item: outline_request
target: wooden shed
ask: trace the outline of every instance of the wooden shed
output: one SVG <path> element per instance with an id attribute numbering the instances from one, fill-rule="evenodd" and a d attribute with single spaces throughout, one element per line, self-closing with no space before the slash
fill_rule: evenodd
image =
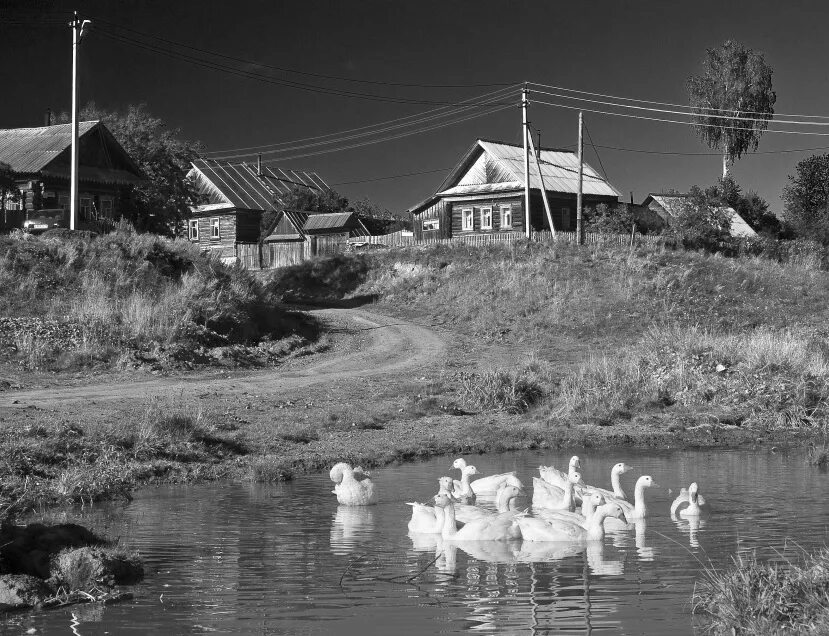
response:
<path id="1" fill-rule="evenodd" d="M 525 231 L 524 166 L 524 150 L 522 146 L 483 139 L 478 139 L 430 197 L 409 209 L 413 219 L 415 238 L 447 238 L 467 234 L 484 234 Z M 530 163 L 530 223 L 533 230 L 550 230 L 542 199 L 542 180 L 551 208 L 555 230 L 573 231 L 576 225 L 576 199 L 578 176 L 578 156 L 572 151 L 541 148 L 538 155 L 540 175 L 534 159 Z M 616 205 L 620 193 L 590 166 L 583 163 L 583 202 L 585 206 L 603 204 Z"/>
<path id="2" fill-rule="evenodd" d="M 642 206 L 647 208 L 660 217 L 665 225 L 670 225 L 673 220 L 692 202 L 691 195 L 674 193 L 650 193 L 643 202 Z M 730 234 L 735 237 L 753 237 L 757 234 L 740 215 L 733 208 L 723 205 L 720 209 L 726 212 L 730 218 Z"/>

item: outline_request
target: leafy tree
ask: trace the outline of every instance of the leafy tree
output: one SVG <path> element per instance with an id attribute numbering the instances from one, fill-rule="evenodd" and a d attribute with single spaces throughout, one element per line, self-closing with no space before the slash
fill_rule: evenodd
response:
<path id="1" fill-rule="evenodd" d="M 612 208 L 604 203 L 600 203 L 595 208 L 589 207 L 584 210 L 585 222 L 585 231 L 591 233 L 605 233 L 626 234 L 630 233 L 635 221 L 633 214 L 629 207 L 623 204 L 617 205 Z"/>
<path id="2" fill-rule="evenodd" d="M 199 203 L 195 188 L 185 177 L 190 168 L 190 163 L 200 155 L 201 145 L 197 142 L 181 139 L 179 129 L 169 129 L 163 120 L 152 116 L 143 104 L 128 106 L 125 112 L 109 111 L 98 107 L 94 102 L 90 102 L 79 113 L 79 120 L 101 120 L 149 179 L 147 184 L 135 187 L 130 198 L 132 206 L 124 210 L 126 216 L 139 229 L 176 233 L 180 228 L 181 221 L 189 214 L 189 205 Z M 71 115 L 65 112 L 58 115 L 58 123 L 71 123 Z"/>
<path id="3" fill-rule="evenodd" d="M 730 214 L 726 212 L 719 201 L 710 199 L 711 192 L 695 185 L 691 188 L 688 196 L 682 198 L 678 206 L 672 209 L 673 215 L 670 223 L 663 234 L 686 248 L 691 249 L 702 248 L 712 250 L 716 250 L 731 239 L 730 230 Z"/>
<path id="4" fill-rule="evenodd" d="M 697 135 L 710 147 L 721 150 L 723 154 L 723 176 L 727 176 L 730 165 L 744 154 L 757 149 L 760 138 L 773 117 L 776 95 L 772 88 L 772 69 L 766 62 L 762 53 L 756 52 L 740 43 L 728 40 L 718 49 L 707 49 L 707 56 L 703 62 L 703 75 L 689 77 L 687 85 L 691 105 L 694 110 Z M 722 116 L 736 117 L 738 119 L 726 119 Z"/>
<path id="5" fill-rule="evenodd" d="M 704 194 L 709 205 L 716 206 L 727 206 L 733 208 L 748 224 L 755 231 L 775 236 L 779 234 L 781 227 L 780 221 L 774 214 L 770 212 L 768 203 L 753 190 L 744 195 L 741 186 L 729 175 L 719 179 L 717 183 L 705 189 Z"/>
<path id="6" fill-rule="evenodd" d="M 819 240 L 825 244 L 829 244 L 829 154 L 810 156 L 798 162 L 795 168 L 796 175 L 789 175 L 790 184 L 784 187 L 782 198 L 784 202 L 784 217 L 797 236 Z"/>

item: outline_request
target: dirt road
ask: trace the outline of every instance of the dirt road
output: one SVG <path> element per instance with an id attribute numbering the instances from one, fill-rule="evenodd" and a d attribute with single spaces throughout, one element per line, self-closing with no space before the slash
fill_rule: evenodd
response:
<path id="1" fill-rule="evenodd" d="M 127 383 L 101 383 L 0 393 L 0 408 L 52 407 L 83 402 L 127 401 L 144 398 L 160 392 L 171 393 L 196 390 L 201 393 L 220 393 L 224 395 L 246 392 L 254 392 L 261 395 L 273 395 L 321 383 L 376 376 L 388 376 L 399 371 L 430 367 L 442 364 L 446 349 L 446 342 L 442 336 L 428 327 L 361 309 L 334 309 L 329 308 L 309 311 L 327 325 L 334 343 L 331 351 L 305 359 L 300 359 L 267 371 L 216 373 L 195 373 L 184 376 L 143 379 Z"/>

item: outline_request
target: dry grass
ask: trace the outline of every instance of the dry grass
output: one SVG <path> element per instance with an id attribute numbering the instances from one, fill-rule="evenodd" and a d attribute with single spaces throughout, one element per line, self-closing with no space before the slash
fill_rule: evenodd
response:
<path id="1" fill-rule="evenodd" d="M 694 611 L 707 617 L 711 631 L 720 634 L 791 634 L 822 635 L 829 634 L 829 550 L 824 550 L 813 556 L 807 557 L 801 565 L 789 564 L 785 566 L 760 563 L 755 556 L 736 556 L 732 567 L 724 572 L 708 571 L 696 590 Z"/>

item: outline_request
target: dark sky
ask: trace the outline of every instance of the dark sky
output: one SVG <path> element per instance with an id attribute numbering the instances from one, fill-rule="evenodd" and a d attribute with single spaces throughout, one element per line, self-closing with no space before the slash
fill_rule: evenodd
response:
<path id="1" fill-rule="evenodd" d="M 81 48 L 81 104 L 93 99 L 102 107 L 117 109 L 144 101 L 151 112 L 213 151 L 304 139 L 400 118 L 496 90 L 498 86 L 468 86 L 531 81 L 618 96 L 687 104 L 686 78 L 699 71 L 706 50 L 732 38 L 764 53 L 773 70 L 778 113 L 829 115 L 829 38 L 825 37 L 829 3 L 763 0 L 747 2 L 602 1 L 579 2 L 441 1 L 312 0 L 259 2 L 78 0 L 74 2 L 0 0 L 0 128 L 42 125 L 44 109 L 65 110 L 70 106 L 71 30 L 50 23 L 77 7 L 82 17 L 99 18 Z M 520 138 L 520 108 L 511 109 L 408 137 L 327 154 L 286 159 L 290 152 L 265 156 L 272 165 L 316 171 L 350 199 L 368 197 L 393 211 L 407 208 L 430 194 L 477 136 L 517 143 Z M 422 103 L 395 103 L 324 94 L 261 82 L 201 67 L 106 37 L 116 30 L 105 21 L 227 56 L 310 73 L 373 81 L 381 84 L 356 83 L 285 73 L 252 64 L 246 70 L 280 79 Z M 648 192 L 714 182 L 722 169 L 719 157 L 660 155 L 599 149 L 609 180 L 627 196 L 632 189 L 639 203 Z M 588 128 L 596 145 L 670 152 L 709 153 L 690 127 L 585 113 Z M 745 190 L 756 190 L 778 210 L 780 193 L 796 163 L 811 152 L 748 155 L 736 164 L 732 173 Z M 577 112 L 535 105 L 530 109 L 531 124 L 541 129 L 544 146 L 575 145 Z M 765 134 L 759 151 L 829 147 L 829 136 Z M 390 87 L 389 83 L 467 85 L 459 88 Z M 432 169 L 438 172 L 394 179 L 343 184 Z M 593 149 L 585 143 L 587 161 L 599 168 Z M 520 103 L 517 88 L 505 102 Z M 146 44 L 147 36 L 120 31 Z M 243 69 L 239 62 L 214 60 Z M 808 129 L 829 133 L 829 126 Z"/>

